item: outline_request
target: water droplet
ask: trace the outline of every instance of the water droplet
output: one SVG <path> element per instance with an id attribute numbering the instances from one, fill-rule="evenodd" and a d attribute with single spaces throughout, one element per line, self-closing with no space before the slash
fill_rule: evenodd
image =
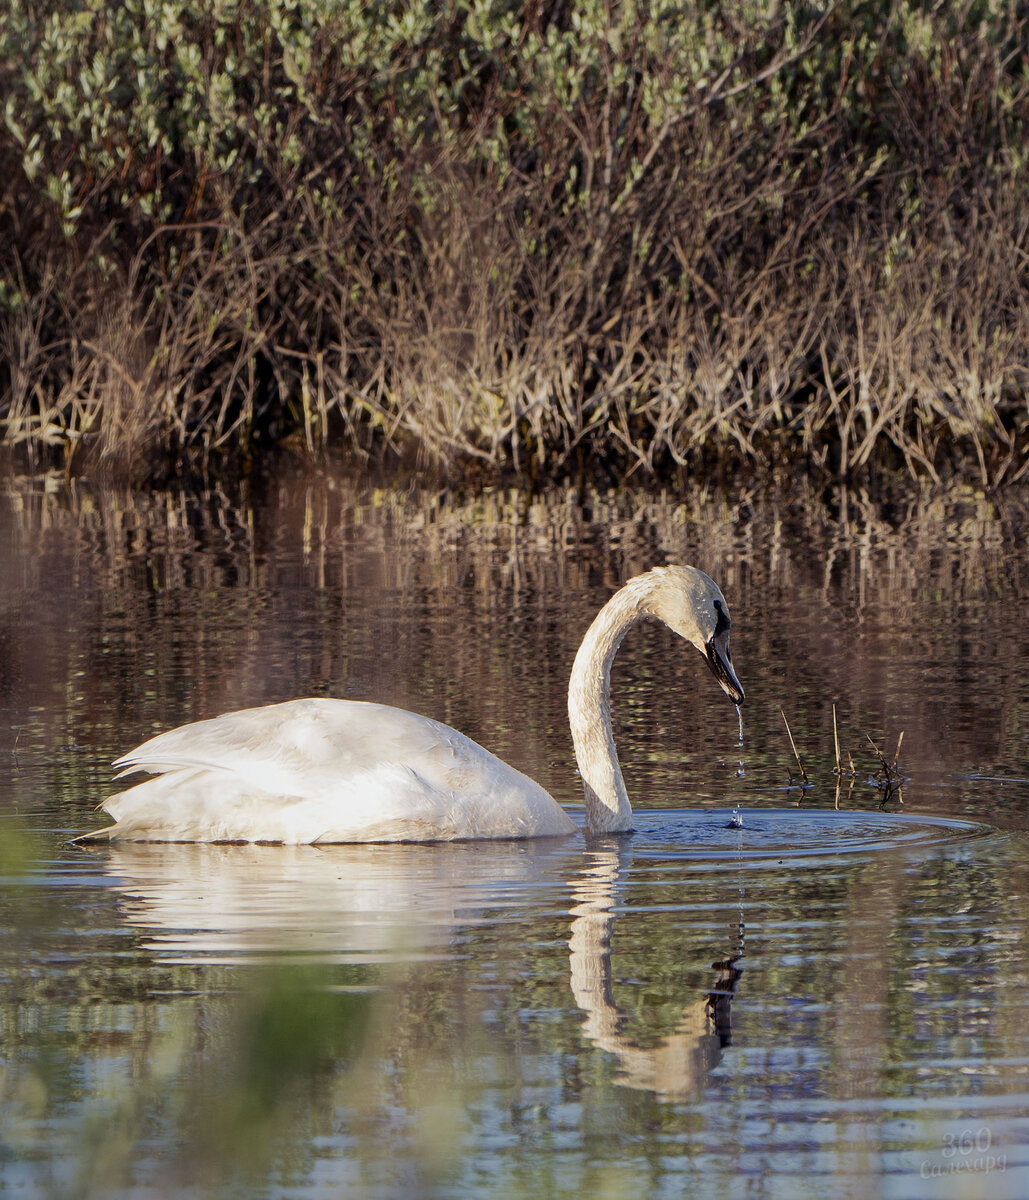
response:
<path id="1" fill-rule="evenodd" d="M 742 716 L 741 708 L 738 704 L 736 707 L 739 725 L 739 737 L 738 744 L 741 748 L 744 743 Z M 743 778 L 745 774 L 744 763 L 741 755 L 741 757 L 736 775 L 737 778 Z"/>

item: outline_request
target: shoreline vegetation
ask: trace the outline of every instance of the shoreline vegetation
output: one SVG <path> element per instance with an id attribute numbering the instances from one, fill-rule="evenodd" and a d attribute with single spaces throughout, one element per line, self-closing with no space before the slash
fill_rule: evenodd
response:
<path id="1" fill-rule="evenodd" d="M 1029 16 L 1019 0 L 969 0 L 953 5 L 881 0 L 612 3 L 595 0 L 413 0 L 359 4 L 354 0 L 127 0 L 113 9 L 97 0 L 5 0 L 0 30 L 0 441 L 34 464 L 140 483 L 252 460 L 278 447 L 315 459 L 330 451 L 435 469 L 454 479 L 515 477 L 534 485 L 589 476 L 614 481 L 803 471 L 824 482 L 889 477 L 999 487 L 1029 476 Z"/>

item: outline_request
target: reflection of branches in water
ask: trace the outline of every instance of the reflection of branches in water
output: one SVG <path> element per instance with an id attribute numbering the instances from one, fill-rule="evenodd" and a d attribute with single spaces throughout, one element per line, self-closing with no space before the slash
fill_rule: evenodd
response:
<path id="1" fill-rule="evenodd" d="M 551 491 L 542 497 L 500 488 L 477 496 L 354 485 L 338 478 L 296 475 L 250 489 L 134 494 L 95 491 L 81 482 L 54 489 L 18 479 L 0 484 L 0 534 L 12 553 L 19 595 L 41 598 L 18 637 L 0 637 L 0 677 L 27 680 L 26 704 L 48 706 L 56 689 L 81 694 L 81 708 L 108 716 L 118 730 L 111 749 L 124 749 L 123 725 L 170 724 L 240 706 L 324 691 L 374 698 L 427 712 L 462 728 L 563 795 L 572 793 L 571 780 L 547 777 L 547 763 L 568 758 L 561 714 L 568 667 L 582 631 L 611 590 L 632 574 L 664 561 L 690 561 L 716 575 L 728 597 L 739 633 L 733 646 L 741 665 L 782 662 L 786 688 L 798 680 L 812 697 L 882 692 L 894 647 L 904 644 L 909 679 L 931 670 L 935 695 L 956 706 L 1012 705 L 1016 680 L 1011 665 L 1029 653 L 1029 633 L 1016 623 L 1000 632 L 996 622 L 1029 591 L 1029 557 L 1015 552 L 1029 526 L 1029 498 L 1013 492 L 996 501 L 966 491 L 876 505 L 864 494 L 839 491 L 829 507 L 799 484 L 781 496 L 737 487 L 730 502 L 701 488 L 677 493 Z M 989 699 L 961 684 L 969 656 L 960 639 L 986 627 L 1010 641 Z M 490 713 L 512 691 L 522 697 L 524 712 L 546 714 L 524 734 Z M 916 755 L 927 755 L 940 724 L 932 703 L 909 728 Z M 995 712 L 963 715 L 963 726 L 1003 740 L 1004 724 Z M 112 664 L 120 687 L 113 696 L 102 674 Z M 71 728 L 59 735 L 65 743 L 88 740 Z M 539 750 L 551 729 L 562 729 L 560 741 Z M 656 725 L 667 720 L 649 695 Z"/>
<path id="2" fill-rule="evenodd" d="M 572 880 L 573 898 L 570 950 L 570 982 L 575 1001 L 584 1014 L 583 1034 L 596 1046 L 616 1056 L 620 1067 L 619 1082 L 629 1087 L 650 1091 L 665 1099 L 686 1099 L 698 1095 L 710 1070 L 720 1061 L 722 1049 L 731 1044 L 731 1004 L 742 969 L 737 965 L 742 957 L 743 921 L 739 927 L 740 946 L 734 954 L 711 965 L 719 973 L 715 984 L 703 997 L 685 1005 L 672 1033 L 654 1047 L 643 1047 L 626 1034 L 624 1016 L 614 1003 L 610 946 L 613 921 L 614 889 L 620 867 L 618 848 L 588 850 L 584 869 Z"/>
<path id="3" fill-rule="evenodd" d="M 858 606 L 924 598 L 930 585 L 938 594 L 969 600 L 1012 585 L 1010 549 L 1029 525 L 1029 499 L 1016 493 L 999 503 L 963 491 L 935 498 L 907 498 L 886 509 L 860 493 L 840 492 L 831 508 L 800 488 L 778 497 L 737 488 L 730 504 L 701 489 L 674 496 L 642 492 L 584 493 L 567 487 L 538 496 L 500 488 L 470 500 L 445 492 L 347 486 L 329 478 L 284 479 L 258 498 L 244 487 L 233 497 L 219 487 L 203 493 L 95 493 L 82 485 L 54 492 L 27 481 L 8 481 L 0 497 L 0 519 L 33 545 L 54 531 L 77 532 L 77 546 L 67 543 L 79 566 L 94 571 L 103 587 L 123 586 L 139 564 L 148 563 L 161 587 L 232 582 L 259 587 L 272 585 L 285 560 L 311 582 L 342 582 L 378 558 L 382 587 L 471 585 L 480 590 L 508 589 L 515 604 L 540 585 L 579 589 L 598 574 L 612 586 L 660 561 L 687 559 L 715 569 L 737 602 L 749 603 L 752 590 L 797 589 L 805 579 L 825 596 L 852 595 Z M 406 549 L 403 564 L 391 560 Z"/>

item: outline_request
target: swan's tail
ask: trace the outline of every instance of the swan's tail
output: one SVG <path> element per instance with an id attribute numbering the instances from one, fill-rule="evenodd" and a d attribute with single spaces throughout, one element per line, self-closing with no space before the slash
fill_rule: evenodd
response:
<path id="1" fill-rule="evenodd" d="M 104 828 L 87 832 L 70 839 L 64 844 L 70 846 L 79 845 L 88 843 L 113 840 L 117 835 L 119 827 L 117 823 Z"/>

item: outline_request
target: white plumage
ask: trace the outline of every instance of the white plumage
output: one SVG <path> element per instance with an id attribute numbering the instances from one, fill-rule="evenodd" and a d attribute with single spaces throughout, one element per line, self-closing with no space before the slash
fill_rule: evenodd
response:
<path id="1" fill-rule="evenodd" d="M 303 699 L 223 714 L 157 735 L 116 762 L 123 775 L 143 769 L 155 776 L 108 798 L 102 806 L 116 823 L 81 838 L 116 838 L 141 841 L 319 843 L 429 841 L 487 838 L 524 838 L 571 834 L 577 827 L 545 789 L 461 733 L 429 718 L 380 704 L 336 699 Z M 578 765 L 584 781 L 588 828 L 602 832 L 631 828 L 631 813 L 613 742 L 609 704 L 610 664 L 626 630 L 651 615 L 662 620 L 705 653 L 724 690 L 739 704 L 744 697 L 731 665 L 728 644 L 728 611 L 720 591 L 707 576 L 691 567 L 658 568 L 628 582 L 606 604 L 588 631 L 574 663 L 569 689 L 569 714 Z"/>

